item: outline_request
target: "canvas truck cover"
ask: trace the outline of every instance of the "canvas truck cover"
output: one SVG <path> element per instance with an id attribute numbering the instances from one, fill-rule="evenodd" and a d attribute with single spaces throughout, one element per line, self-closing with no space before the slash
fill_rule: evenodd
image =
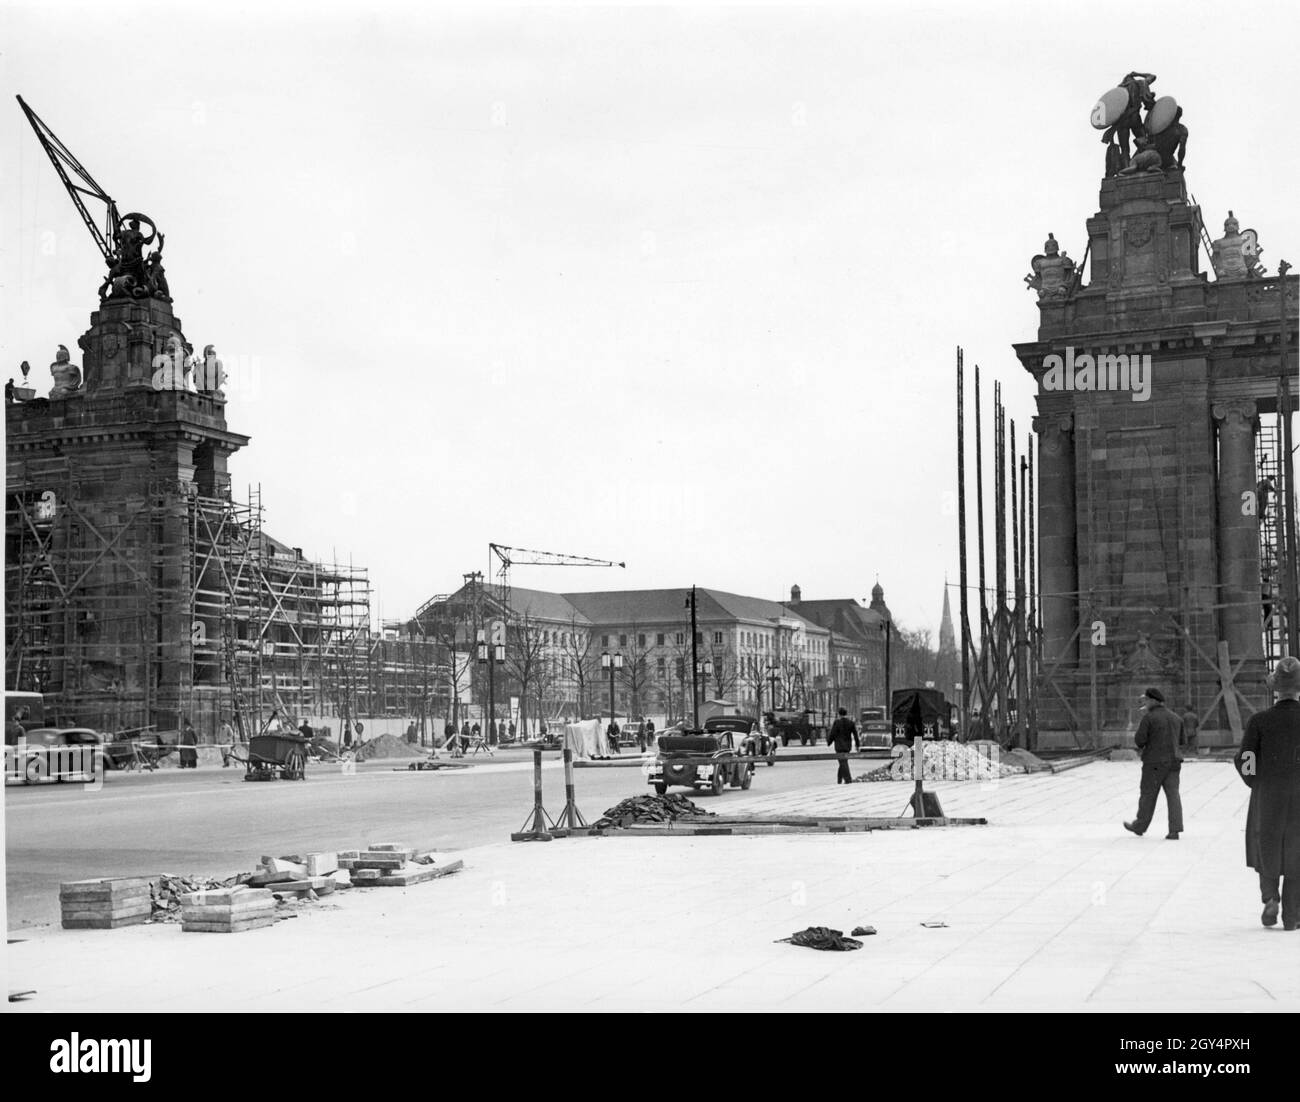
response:
<path id="1" fill-rule="evenodd" d="M 937 690 L 919 688 L 897 690 L 892 693 L 891 721 L 894 729 L 894 737 L 914 738 L 919 734 L 931 738 L 949 738 L 949 707 L 942 693 Z M 898 729 L 902 724 L 905 734 L 900 735 Z M 932 730 L 925 735 L 927 725 Z"/>

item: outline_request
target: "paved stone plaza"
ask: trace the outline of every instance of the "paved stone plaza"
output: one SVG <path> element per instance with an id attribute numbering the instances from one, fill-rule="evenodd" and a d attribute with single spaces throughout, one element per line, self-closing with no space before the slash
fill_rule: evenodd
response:
<path id="1" fill-rule="evenodd" d="M 10 988 L 37 992 L 11 1009 L 32 1011 L 365 1010 L 803 1010 L 1294 1011 L 1300 1008 L 1300 935 L 1261 927 L 1254 873 L 1243 865 L 1243 830 L 1247 792 L 1229 764 L 1193 760 L 1182 770 L 1187 831 L 1178 843 L 1163 840 L 1163 806 L 1148 836 L 1135 838 L 1120 827 L 1136 806 L 1138 764 L 1105 763 L 989 783 L 935 783 L 948 815 L 988 817 L 988 826 L 846 834 L 673 838 L 582 838 L 530 844 L 502 843 L 464 851 L 465 872 L 415 888 L 338 893 L 270 928 L 231 936 L 184 934 L 173 925 L 84 932 L 40 928 L 9 948 Z M 726 800 L 725 812 L 895 815 L 908 800 L 904 784 L 836 786 Z M 776 941 L 814 925 L 877 928 L 856 953 L 820 953 Z"/>

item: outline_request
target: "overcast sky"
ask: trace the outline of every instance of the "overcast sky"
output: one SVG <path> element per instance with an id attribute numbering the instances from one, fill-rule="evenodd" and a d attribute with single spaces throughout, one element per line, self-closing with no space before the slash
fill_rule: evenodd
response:
<path id="1" fill-rule="evenodd" d="M 700 585 L 779 600 L 797 582 L 806 598 L 866 597 L 877 574 L 897 619 L 937 631 L 945 575 L 957 582 L 953 361 L 958 343 L 991 383 L 998 378 L 1022 438 L 1033 412 L 1033 388 L 1010 346 L 1036 336 L 1036 298 L 1021 281 L 1050 230 L 1080 260 L 1103 169 L 1103 148 L 1088 119 L 1094 101 L 1134 67 L 1186 108 L 1188 181 L 1217 237 L 1229 207 L 1259 234 L 1265 267 L 1300 258 L 1294 101 L 1296 4 L 956 2 L 786 8 L 442 8 L 394 3 L 154 5 L 7 1 L 0 10 L 3 251 L 0 344 L 12 376 L 25 358 L 42 393 L 57 344 L 74 349 L 94 306 L 103 263 L 12 97 L 20 92 L 120 205 L 150 214 L 166 234 L 167 275 L 187 340 L 217 346 L 231 376 L 228 424 L 253 440 L 230 464 L 237 495 L 260 483 L 268 532 L 314 556 L 368 565 L 383 617 L 399 617 L 488 563 L 488 542 L 627 561 L 626 570 L 515 567 L 514 585 L 562 591 Z"/>

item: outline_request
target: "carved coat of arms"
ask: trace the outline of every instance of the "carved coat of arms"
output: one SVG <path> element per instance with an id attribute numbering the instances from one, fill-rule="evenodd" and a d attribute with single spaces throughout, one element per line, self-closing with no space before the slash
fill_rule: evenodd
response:
<path id="1" fill-rule="evenodd" d="M 1143 221 L 1131 225 L 1125 228 L 1124 235 L 1126 244 L 1133 249 L 1142 249 L 1151 242 L 1155 231 L 1155 225 L 1153 221 Z"/>

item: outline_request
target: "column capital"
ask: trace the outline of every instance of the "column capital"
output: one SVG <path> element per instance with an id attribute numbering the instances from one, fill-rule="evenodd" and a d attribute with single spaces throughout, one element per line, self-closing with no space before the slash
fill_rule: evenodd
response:
<path id="1" fill-rule="evenodd" d="M 1253 427 L 1257 414 L 1257 401 L 1251 398 L 1240 398 L 1215 402 L 1212 407 L 1212 413 L 1215 420 L 1221 423 L 1222 427 L 1245 428 Z"/>
<path id="2" fill-rule="evenodd" d="M 1074 414 L 1066 412 L 1034 416 L 1032 420 L 1033 431 L 1039 436 L 1040 448 L 1049 455 L 1058 455 L 1065 449 L 1067 436 L 1074 430 Z"/>

